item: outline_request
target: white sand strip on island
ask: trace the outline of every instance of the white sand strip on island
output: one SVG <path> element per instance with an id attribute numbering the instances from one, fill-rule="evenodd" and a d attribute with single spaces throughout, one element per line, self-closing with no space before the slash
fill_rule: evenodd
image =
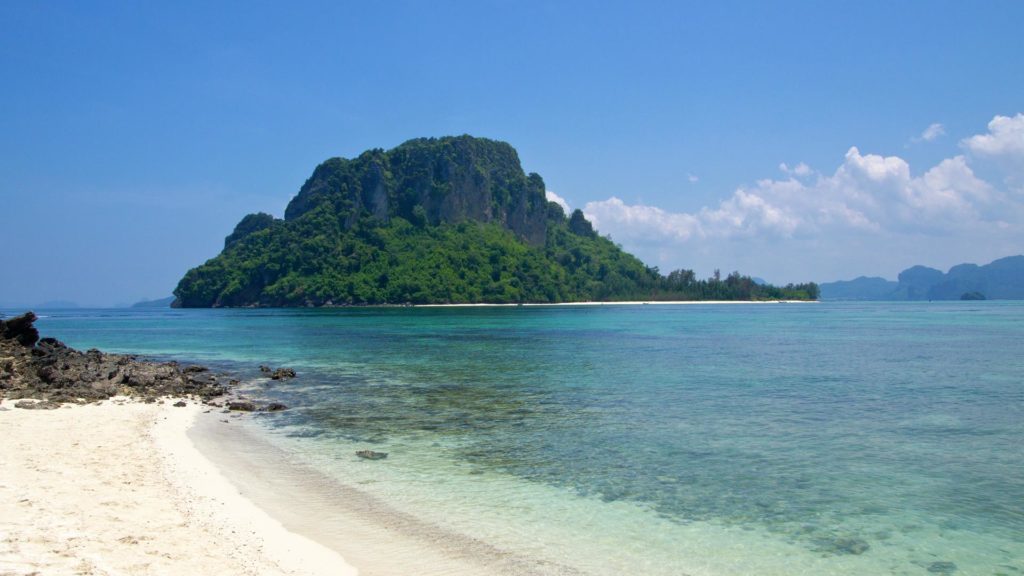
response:
<path id="1" fill-rule="evenodd" d="M 411 305 L 411 307 L 424 308 L 458 308 L 481 307 L 564 307 L 587 306 L 627 306 L 650 305 L 730 305 L 769 304 L 792 303 L 796 304 L 807 303 L 819 303 L 819 300 L 711 300 L 653 301 L 593 301 L 550 303 L 476 303 L 454 304 L 421 304 Z"/>
<path id="2" fill-rule="evenodd" d="M 290 531 L 242 496 L 195 448 L 185 433 L 203 407 L 132 403 L 77 406 L 53 410 L 12 409 L 13 401 L 0 402 L 0 525 L 0 574 L 183 575 L 279 575 L 283 574 L 352 575 L 358 573 L 335 552 Z"/>

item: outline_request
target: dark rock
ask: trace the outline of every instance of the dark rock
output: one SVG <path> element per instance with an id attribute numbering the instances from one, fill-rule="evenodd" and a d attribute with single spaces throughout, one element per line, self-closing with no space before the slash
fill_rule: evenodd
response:
<path id="1" fill-rule="evenodd" d="M 355 453 L 358 457 L 370 460 L 379 460 L 387 458 L 388 453 L 378 452 L 370 450 L 360 450 Z"/>
<path id="2" fill-rule="evenodd" d="M 0 321 L 0 337 L 6 339 L 15 340 L 23 346 L 30 347 L 34 345 L 39 339 L 39 335 L 38 331 L 33 324 L 37 317 L 33 312 L 29 311 L 24 314 L 7 320 Z"/>
<path id="3" fill-rule="evenodd" d="M 265 406 L 261 411 L 271 412 L 282 411 L 287 409 L 287 405 L 280 403 L 274 402 Z"/>
<path id="4" fill-rule="evenodd" d="M 204 372 L 196 372 L 184 372 L 185 377 L 190 384 L 197 385 L 213 385 L 217 383 L 217 378 L 215 375 Z"/>
<path id="5" fill-rule="evenodd" d="M 43 409 L 47 410 L 52 409 L 56 409 L 61 407 L 61 403 L 47 400 L 38 401 L 26 400 L 20 400 L 13 405 L 17 408 L 26 409 Z"/>
<path id="6" fill-rule="evenodd" d="M 228 410 L 233 411 L 237 411 L 252 412 L 257 410 L 257 407 L 255 403 L 247 400 L 243 400 L 241 401 L 228 401 L 227 406 Z"/>
<path id="7" fill-rule="evenodd" d="M 46 337 L 39 340 L 34 351 L 33 351 L 36 355 L 47 356 L 63 352 L 69 349 L 68 347 L 60 341 L 51 337 Z"/>
<path id="8" fill-rule="evenodd" d="M 260 372 L 268 374 L 272 372 L 271 368 L 265 365 L 260 365 L 259 368 Z"/>
<path id="9" fill-rule="evenodd" d="M 188 404 L 184 401 L 178 401 L 173 404 L 174 407 L 186 407 L 187 405 Z"/>
<path id="10" fill-rule="evenodd" d="M 270 377 L 274 380 L 278 380 L 292 378 L 296 377 L 296 372 L 290 368 L 279 368 L 274 370 Z"/>
<path id="11" fill-rule="evenodd" d="M 957 565 L 953 562 L 947 561 L 937 561 L 932 563 L 927 567 L 927 571 L 931 573 L 942 574 L 946 574 L 946 575 L 955 573 L 958 569 Z"/>
<path id="12" fill-rule="evenodd" d="M 0 334 L 4 336 L 0 341 L 0 386 L 10 398 L 33 398 L 67 402 L 91 402 L 106 399 L 116 395 L 130 395 L 146 401 L 154 398 L 196 396 L 204 400 L 223 395 L 227 391 L 206 368 L 195 366 L 182 369 L 175 363 L 148 362 L 131 355 L 106 354 L 94 349 L 83 352 L 74 349 L 53 338 L 29 338 L 34 344 L 30 347 L 16 338 L 6 338 L 9 332 L 19 337 L 32 331 L 27 320 L 35 316 L 28 314 L 19 317 L 21 323 L 4 322 Z"/>

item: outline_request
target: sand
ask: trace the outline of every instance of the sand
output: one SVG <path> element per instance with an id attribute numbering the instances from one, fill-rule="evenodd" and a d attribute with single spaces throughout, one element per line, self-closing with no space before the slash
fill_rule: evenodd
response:
<path id="1" fill-rule="evenodd" d="M 418 304 L 413 306 L 420 308 L 462 308 L 485 307 L 566 307 L 589 306 L 623 306 L 656 305 L 736 305 L 794 303 L 819 303 L 819 300 L 693 300 L 691 301 L 611 301 L 607 302 L 599 301 L 568 302 L 560 303 L 512 303 L 504 304 L 482 303 L 456 304 Z"/>
<path id="2" fill-rule="evenodd" d="M 300 574 L 319 575 L 350 575 L 358 572 L 335 552 L 287 529 L 239 493 L 192 444 L 186 432 L 204 407 L 190 403 L 187 407 L 112 401 L 100 405 L 70 406 L 55 410 L 12 409 L 13 401 L 0 404 L 0 575 L 58 574 L 119 575 L 245 574 L 260 575 Z"/>

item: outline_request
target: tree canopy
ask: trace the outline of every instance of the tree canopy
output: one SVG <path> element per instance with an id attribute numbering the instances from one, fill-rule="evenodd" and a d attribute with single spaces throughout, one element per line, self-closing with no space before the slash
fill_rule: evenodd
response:
<path id="1" fill-rule="evenodd" d="M 535 199 L 544 186 L 539 175 L 524 175 L 514 150 L 506 144 L 463 136 L 455 139 L 418 139 L 390 151 L 371 150 L 354 160 L 332 159 L 320 165 L 290 204 L 285 221 L 263 214 L 246 215 L 227 239 L 222 254 L 187 272 L 175 289 L 176 305 L 187 307 L 236 306 L 303 306 L 452 303 L 551 303 L 583 301 L 817 299 L 816 284 L 779 287 L 761 285 L 738 273 L 699 281 L 691 270 L 679 270 L 663 276 L 598 233 L 579 209 L 567 216 L 558 204 Z"/>

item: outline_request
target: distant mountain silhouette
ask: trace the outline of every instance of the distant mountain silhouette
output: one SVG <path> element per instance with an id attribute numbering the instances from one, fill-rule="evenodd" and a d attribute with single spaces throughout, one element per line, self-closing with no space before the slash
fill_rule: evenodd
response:
<path id="1" fill-rule="evenodd" d="M 174 296 L 169 296 L 164 298 L 149 300 L 142 300 L 131 305 L 131 308 L 166 308 L 170 307 L 175 298 Z"/>
<path id="2" fill-rule="evenodd" d="M 878 278 L 859 277 L 853 280 L 820 284 L 821 300 L 959 300 L 969 293 L 975 300 L 979 295 L 987 299 L 1024 299 L 1024 254 L 999 259 L 981 267 L 975 264 L 962 264 L 952 267 L 946 274 L 936 269 L 918 265 L 907 269 L 900 273 L 896 282 Z"/>

